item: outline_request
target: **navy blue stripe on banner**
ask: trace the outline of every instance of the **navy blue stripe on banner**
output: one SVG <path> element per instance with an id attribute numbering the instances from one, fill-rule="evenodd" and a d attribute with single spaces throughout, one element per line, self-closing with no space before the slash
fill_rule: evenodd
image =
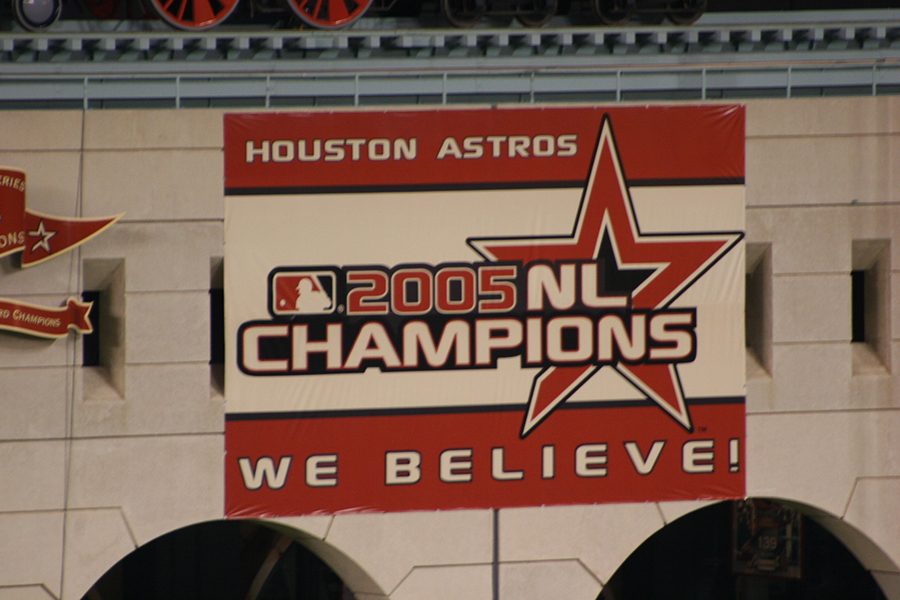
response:
<path id="1" fill-rule="evenodd" d="M 741 185 L 745 185 L 745 178 L 714 178 L 692 179 L 652 179 L 628 180 L 626 184 L 630 187 L 664 187 L 687 186 L 714 186 Z"/>
<path id="2" fill-rule="evenodd" d="M 481 405 L 393 408 L 383 408 L 332 410 L 231 413 L 225 414 L 225 420 L 234 422 L 243 421 L 338 418 L 451 414 L 503 412 L 520 411 L 524 409 L 524 404 L 504 404 L 500 405 Z M 631 407 L 653 407 L 657 404 L 650 400 L 620 400 L 615 401 L 571 402 L 561 404 L 557 410 L 608 409 Z M 745 397 L 736 396 L 734 397 L 717 397 L 695 398 L 685 400 L 687 406 L 745 404 Z"/>
<path id="3" fill-rule="evenodd" d="M 552 189 L 583 188 L 587 182 L 583 180 L 565 181 L 502 182 L 426 184 L 368 186 L 317 186 L 225 188 L 224 192 L 225 196 L 330 194 L 347 193 L 382 193 L 405 192 L 500 190 L 517 189 Z M 657 187 L 696 186 L 741 185 L 745 182 L 743 178 L 712 178 L 708 179 L 672 179 L 630 180 L 626 183 L 631 187 Z"/>

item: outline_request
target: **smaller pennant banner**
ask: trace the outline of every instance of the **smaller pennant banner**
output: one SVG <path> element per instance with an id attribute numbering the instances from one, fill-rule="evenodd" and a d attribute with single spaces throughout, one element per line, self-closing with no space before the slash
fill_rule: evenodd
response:
<path id="1" fill-rule="evenodd" d="M 64 307 L 56 308 L 51 308 L 0 298 L 0 330 L 7 330 L 45 338 L 59 338 L 65 336 L 70 329 L 83 333 L 91 333 L 93 329 L 88 316 L 93 303 L 83 303 L 74 298 L 70 297 Z"/>
<path id="2" fill-rule="evenodd" d="M 23 268 L 35 265 L 74 248 L 90 239 L 104 230 L 121 217 L 119 216 L 109 217 L 98 219 L 86 219 L 64 218 L 43 215 L 26 209 L 24 217 L 24 233 L 25 243 L 21 259 Z"/>
<path id="3" fill-rule="evenodd" d="M 71 218 L 52 216 L 25 209 L 26 176 L 24 171 L 7 167 L 0 167 L 0 256 L 22 251 L 21 267 L 29 267 L 38 264 L 55 256 L 73 249 L 101 232 L 118 220 L 122 215 L 93 219 Z"/>

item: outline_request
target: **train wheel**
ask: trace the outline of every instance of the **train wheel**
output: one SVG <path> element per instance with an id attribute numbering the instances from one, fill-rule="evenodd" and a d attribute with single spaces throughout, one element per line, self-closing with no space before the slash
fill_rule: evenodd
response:
<path id="1" fill-rule="evenodd" d="M 216 26 L 223 22 L 236 8 L 238 0 L 150 0 L 153 9 L 162 19 L 172 26 L 178 29 L 193 31 L 205 30 Z"/>
<path id="2" fill-rule="evenodd" d="M 678 25 L 689 25 L 693 23 L 705 12 L 708 3 L 707 0 L 681 0 L 675 3 L 674 7 L 670 9 L 667 13 L 669 20 Z"/>
<path id="3" fill-rule="evenodd" d="M 116 16 L 120 3 L 116 0 L 81 0 L 81 6 L 86 13 L 95 18 L 100 20 L 111 19 Z"/>
<path id="4" fill-rule="evenodd" d="M 524 25 L 528 27 L 542 27 L 551 20 L 556 13 L 559 5 L 558 0 L 536 0 L 528 4 L 533 4 L 533 8 L 528 12 L 519 13 L 516 18 Z"/>
<path id="5" fill-rule="evenodd" d="M 441 11 L 444 17 L 453 27 L 462 28 L 467 28 L 472 27 L 480 21 L 486 12 L 485 0 L 441 0 Z"/>
<path id="6" fill-rule="evenodd" d="M 25 29 L 31 31 L 40 31 L 48 28 L 54 24 L 58 19 L 61 13 L 62 7 L 62 0 L 12 0 L 12 6 L 15 19 Z"/>
<path id="7" fill-rule="evenodd" d="M 627 0 L 593 0 L 593 4 L 594 12 L 604 24 L 611 25 L 619 25 L 625 23 L 630 19 L 632 11 Z"/>
<path id="8" fill-rule="evenodd" d="M 372 0 L 287 0 L 288 5 L 301 20 L 310 26 L 321 29 L 335 29 L 345 27 L 359 19 L 367 10 L 371 4 Z"/>

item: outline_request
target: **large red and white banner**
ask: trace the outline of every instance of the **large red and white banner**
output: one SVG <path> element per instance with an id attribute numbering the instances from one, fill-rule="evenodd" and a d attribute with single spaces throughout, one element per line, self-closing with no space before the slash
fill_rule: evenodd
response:
<path id="1" fill-rule="evenodd" d="M 371 511 L 424 510 L 743 497 L 744 491 L 744 110 L 738 106 L 532 108 L 236 114 L 225 116 L 226 514 L 235 517 Z"/>

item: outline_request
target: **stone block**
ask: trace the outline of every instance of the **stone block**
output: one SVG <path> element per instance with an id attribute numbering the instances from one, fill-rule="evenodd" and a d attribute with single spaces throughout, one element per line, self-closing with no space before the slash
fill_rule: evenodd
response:
<path id="1" fill-rule="evenodd" d="M 0 295 L 7 297 L 24 294 L 54 295 L 59 297 L 61 302 L 69 296 L 79 297 L 77 277 L 73 275 L 77 258 L 77 249 L 71 253 L 61 254 L 50 260 L 33 267 L 21 268 L 20 253 L 0 258 Z"/>
<path id="2" fill-rule="evenodd" d="M 64 503 L 65 470 L 66 464 L 65 441 L 33 440 L 31 441 L 9 441 L 0 443 L 0 482 L 4 482 L 0 489 L 0 511 L 56 510 L 62 508 Z"/>
<path id="3" fill-rule="evenodd" d="M 491 565 L 479 565 L 423 567 L 416 567 L 390 595 L 391 600 L 420 600 L 424 598 L 431 600 L 456 600 L 464 598 L 468 600 L 491 600 L 492 596 Z"/>
<path id="4" fill-rule="evenodd" d="M 788 342 L 849 342 L 851 335 L 851 308 L 850 301 L 851 283 L 849 273 L 844 274 L 814 275 L 786 275 L 773 277 L 773 343 Z"/>
<path id="5" fill-rule="evenodd" d="M 500 536 L 499 549 L 501 562 L 578 559 L 597 580 L 605 583 L 633 551 L 664 524 L 655 504 L 616 504 L 525 508 L 500 511 Z"/>
<path id="6" fill-rule="evenodd" d="M 84 260 L 113 258 L 124 258 L 127 265 L 126 274 L 126 289 L 133 292 L 144 291 L 209 290 L 210 286 L 210 257 L 223 255 L 222 223 L 217 221 L 204 222 L 162 223 L 119 223 L 92 242 L 81 251 Z"/>
<path id="7" fill-rule="evenodd" d="M 5 133 L 0 139 L 0 151 L 53 150 L 77 150 L 81 147 L 82 119 L 84 113 L 77 111 L 16 110 L 0 112 L 0 129 Z M 0 164 L 16 164 L 1 161 Z"/>
<path id="8" fill-rule="evenodd" d="M 113 395 L 106 398 L 88 398 L 76 406 L 73 429 L 75 437 L 201 433 L 222 433 L 224 424 L 224 405 L 222 401 L 211 398 L 209 366 L 202 364 L 158 365 L 154 364 L 130 365 L 125 370 L 125 395 L 123 399 Z"/>
<path id="9" fill-rule="evenodd" d="M 24 590 L 20 588 L 42 585 L 56 598 L 60 592 L 61 566 L 63 530 L 63 518 L 62 511 L 41 512 L 0 513 L 0 581 L 5 586 L 15 586 L 20 589 L 14 593 L 10 592 L 9 598 L 32 598 L 32 590 Z M 17 596 L 20 591 L 23 595 Z"/>
<path id="10" fill-rule="evenodd" d="M 852 359 L 850 344 L 830 344 L 776 344 L 773 349 L 773 380 L 774 404 L 768 410 L 783 411 L 840 410 L 846 409 L 850 385 Z M 853 406 L 858 409 L 868 406 Z"/>
<path id="11" fill-rule="evenodd" d="M 895 432 L 900 430 L 900 412 L 879 410 L 862 410 L 851 412 L 803 412 L 779 414 L 751 414 L 747 416 L 747 495 L 751 497 L 775 497 L 799 501 L 834 515 L 843 514 L 857 477 L 863 473 L 872 476 L 889 475 L 900 471 L 900 457 L 896 450 Z"/>
<path id="12" fill-rule="evenodd" d="M 900 476 L 878 478 L 863 477 L 858 480 L 847 507 L 844 517 L 845 522 L 863 532 L 868 539 L 852 546 L 855 555 L 869 570 L 887 570 L 900 564 L 900 521 L 897 517 L 897 501 L 900 496 Z M 900 463 L 900 449 L 895 432 L 886 432 L 895 436 L 895 442 L 887 451 L 893 454 L 892 462 L 896 464 Z"/>
<path id="13" fill-rule="evenodd" d="M 120 507 L 138 544 L 142 544 L 180 527 L 222 517 L 224 512 L 223 436 L 216 434 L 197 434 L 75 440 L 72 445 L 69 505 L 75 509 L 102 507 Z"/>
<path id="14" fill-rule="evenodd" d="M 850 237 L 847 225 L 847 208 L 813 207 L 804 210 L 784 209 L 764 209 L 771 214 L 773 237 L 773 259 L 772 268 L 774 274 L 839 273 L 849 272 L 851 264 L 851 248 Z"/>
<path id="15" fill-rule="evenodd" d="M 900 154 L 900 134 L 886 135 L 748 139 L 747 144 L 747 206 L 793 205 L 838 205 L 900 202 L 900 187 L 894 183 L 896 170 L 892 158 Z"/>
<path id="16" fill-rule="evenodd" d="M 223 147 L 223 120 L 224 110 L 184 110 L 168 109 L 158 110 L 136 109 L 135 110 L 89 111 L 85 113 L 85 148 L 89 150 L 107 150 L 111 149 L 132 150 L 136 149 L 219 148 Z"/>
<path id="17" fill-rule="evenodd" d="M 136 548 L 124 516 L 120 510 L 113 508 L 98 508 L 84 510 L 70 511 L 68 515 L 65 555 L 65 574 L 63 598 L 75 600 L 82 597 L 107 571 Z"/>
<path id="18" fill-rule="evenodd" d="M 564 598 L 568 600 L 595 600 L 601 591 L 602 585 L 581 562 L 573 559 L 501 564 L 499 571 L 500 600 L 544 600 L 554 598 Z"/>
<path id="19" fill-rule="evenodd" d="M 209 327 L 210 301 L 208 291 L 195 291 L 191 292 L 126 293 L 126 360 L 127 364 L 195 362 L 208 363 L 210 356 Z"/>
<path id="20" fill-rule="evenodd" d="M 900 133 L 900 102 L 895 96 L 872 97 L 819 98 L 811 99 L 777 99 L 755 100 L 747 102 L 747 136 L 752 138 L 761 137 L 878 134 L 887 132 Z"/>
<path id="21" fill-rule="evenodd" d="M 431 513 L 425 512 L 337 515 L 325 541 L 355 560 L 372 578 L 383 592 L 390 593 L 417 567 L 479 564 L 492 562 L 492 523 L 490 511 L 443 511 Z"/>
<path id="22" fill-rule="evenodd" d="M 60 438 L 65 435 L 66 421 L 66 404 L 72 387 L 72 372 L 63 366 L 39 369 L 6 368 L 0 369 L 0 395 L 3 415 L 0 421 L 0 440 L 16 439 L 21 440 L 47 438 Z"/>
<path id="23" fill-rule="evenodd" d="M 91 215 L 100 215 L 124 213 L 123 221 L 153 220 L 174 221 L 189 219 L 221 219 L 223 215 L 223 162 L 221 150 L 203 150 L 169 149 L 165 150 L 106 150 L 86 153 L 84 159 L 84 213 Z"/>
<path id="24" fill-rule="evenodd" d="M 14 167 L 26 171 L 26 206 L 29 210 L 46 214 L 68 217 L 82 216 L 78 214 L 79 154 L 75 151 L 0 151 L 0 164 Z M 104 216 L 103 212 L 96 216 Z"/>

